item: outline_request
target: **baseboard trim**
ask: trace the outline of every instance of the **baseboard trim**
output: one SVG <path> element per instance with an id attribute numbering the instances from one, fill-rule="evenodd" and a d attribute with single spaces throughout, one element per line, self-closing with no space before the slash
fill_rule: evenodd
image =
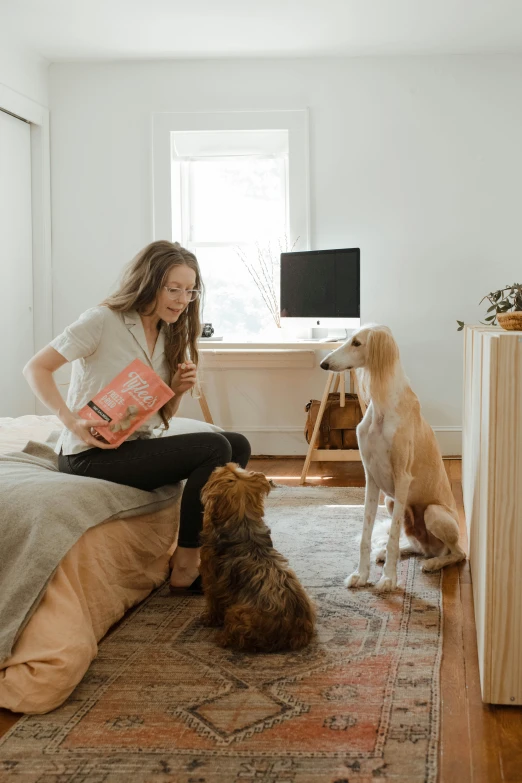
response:
<path id="1" fill-rule="evenodd" d="M 304 460 L 307 456 L 304 454 L 290 454 L 286 455 L 272 454 L 252 454 L 250 459 L 255 460 L 274 460 L 272 461 L 281 460 Z M 462 456 L 460 455 L 443 455 L 442 460 L 455 460 L 462 461 Z"/>
<path id="2" fill-rule="evenodd" d="M 270 454 L 275 456 L 288 455 L 299 457 L 307 447 L 304 435 L 304 421 L 302 426 L 288 425 L 249 425 L 233 424 L 225 425 L 219 421 L 217 423 L 226 430 L 242 433 L 249 439 L 254 454 Z M 458 426 L 435 425 L 433 429 L 438 445 L 443 456 L 461 454 L 462 442 L 462 428 Z"/>
<path id="3" fill-rule="evenodd" d="M 232 424 L 226 425 L 220 424 L 224 429 L 229 431 L 250 432 L 304 432 L 304 422 L 302 426 L 286 425 L 258 425 L 254 426 L 250 425 Z M 433 432 L 462 432 L 462 426 L 454 426 L 432 425 Z"/>

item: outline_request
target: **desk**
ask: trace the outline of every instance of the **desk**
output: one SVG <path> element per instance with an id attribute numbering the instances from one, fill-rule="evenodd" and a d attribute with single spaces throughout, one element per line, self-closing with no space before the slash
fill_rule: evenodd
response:
<path id="1" fill-rule="evenodd" d="M 222 371 L 262 370 L 269 369 L 295 372 L 296 384 L 295 400 L 300 393 L 299 408 L 303 411 L 305 403 L 311 397 L 318 396 L 316 392 L 317 383 L 315 379 L 311 389 L 309 383 L 303 384 L 303 372 L 296 371 L 312 370 L 318 363 L 317 353 L 322 354 L 321 359 L 331 351 L 342 345 L 344 341 L 337 340 L 331 342 L 309 341 L 242 343 L 200 340 L 198 344 L 204 369 Z M 360 459 L 358 450 L 354 449 L 318 450 L 313 447 L 315 436 L 307 449 L 301 483 L 305 481 L 311 461 L 356 461 Z M 344 390 L 345 374 L 325 373 L 318 373 L 325 384 L 322 394 L 322 406 L 316 422 L 316 436 L 318 431 L 329 391 L 335 382 L 335 390 L 340 384 L 341 394 Z M 206 421 L 213 423 L 213 419 L 205 396 L 200 386 L 201 398 L 200 403 Z M 256 427 L 237 427 L 241 430 L 259 431 L 263 428 Z M 303 425 L 291 428 L 303 432 L 305 420 L 304 414 L 301 420 Z M 237 381 L 232 380 L 229 384 L 237 391 Z M 353 379 L 349 390 L 357 391 Z M 248 388 L 241 396 L 249 395 Z M 272 431 L 277 431 L 277 427 L 268 427 Z M 223 379 L 222 385 L 228 390 Z M 305 379 L 310 373 L 304 373 Z M 236 371 L 235 378 L 239 377 Z"/>
<path id="2" fill-rule="evenodd" d="M 317 365 L 317 351 L 328 353 L 341 345 L 340 341 L 329 343 L 320 342 L 316 340 L 304 340 L 284 342 L 256 342 L 244 343 L 200 339 L 198 344 L 203 370 L 210 370 L 279 369 L 283 370 L 296 369 L 311 369 Z M 203 389 L 200 384 L 198 391 L 200 396 L 199 400 L 205 421 L 214 424 L 213 418 Z"/>
<path id="3" fill-rule="evenodd" d="M 270 368 L 274 369 L 313 368 L 316 364 L 316 352 L 321 351 L 327 353 L 343 344 L 342 341 L 328 342 L 313 341 L 263 342 L 239 342 L 206 340 L 202 338 L 197 342 L 204 369 L 224 370 L 229 369 L 258 369 Z M 205 420 L 210 423 L 214 423 L 203 388 L 200 384 L 198 388 L 200 404 Z"/>

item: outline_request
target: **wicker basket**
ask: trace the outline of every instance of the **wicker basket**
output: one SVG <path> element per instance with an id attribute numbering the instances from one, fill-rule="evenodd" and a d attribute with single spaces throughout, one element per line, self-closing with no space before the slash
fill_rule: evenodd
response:
<path id="1" fill-rule="evenodd" d="M 503 329 L 513 331 L 522 331 L 522 311 L 515 311 L 509 312 L 496 314 L 498 323 Z"/>

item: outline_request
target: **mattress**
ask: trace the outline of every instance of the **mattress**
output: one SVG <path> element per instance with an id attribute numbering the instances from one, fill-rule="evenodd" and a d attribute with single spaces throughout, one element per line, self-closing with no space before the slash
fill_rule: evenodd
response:
<path id="1" fill-rule="evenodd" d="M 70 694 L 85 675 L 97 652 L 98 642 L 123 615 L 161 585 L 168 576 L 170 555 L 174 549 L 179 517 L 179 502 L 156 512 L 126 519 L 108 521 L 90 529 L 82 536 L 63 559 L 51 580 L 41 602 L 17 641 L 11 656 L 0 665 L 0 707 L 16 712 L 45 713 L 59 706 Z M 0 418 L 0 453 L 21 450 L 29 440 L 44 441 L 61 423 L 53 416 L 25 416 L 15 419 Z"/>

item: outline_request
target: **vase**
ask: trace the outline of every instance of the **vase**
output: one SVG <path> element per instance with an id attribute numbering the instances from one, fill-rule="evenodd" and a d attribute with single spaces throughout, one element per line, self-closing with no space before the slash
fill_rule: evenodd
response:
<path id="1" fill-rule="evenodd" d="M 497 321 L 501 328 L 511 331 L 522 331 L 522 311 L 510 311 L 512 312 L 501 313 L 497 314 Z"/>

